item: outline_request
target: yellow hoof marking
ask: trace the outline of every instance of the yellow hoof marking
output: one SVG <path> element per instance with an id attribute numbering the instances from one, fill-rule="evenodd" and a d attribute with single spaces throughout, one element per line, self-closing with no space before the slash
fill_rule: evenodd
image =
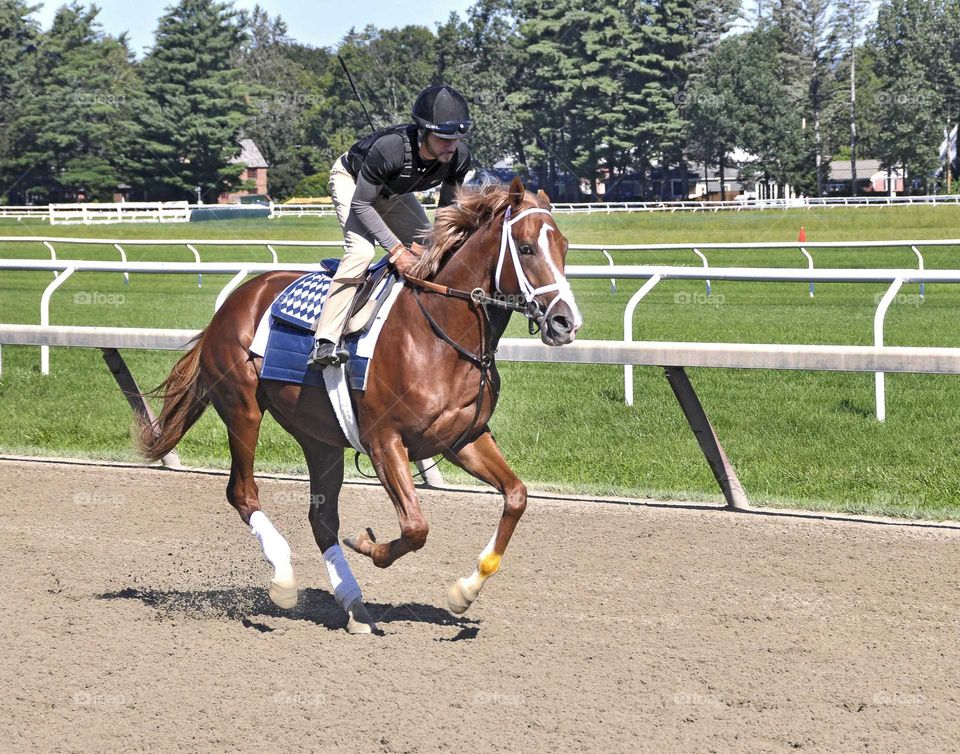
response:
<path id="1" fill-rule="evenodd" d="M 495 553 L 491 553 L 480 559 L 479 566 L 479 571 L 482 576 L 486 578 L 494 574 L 498 571 L 501 559 L 501 555 Z"/>

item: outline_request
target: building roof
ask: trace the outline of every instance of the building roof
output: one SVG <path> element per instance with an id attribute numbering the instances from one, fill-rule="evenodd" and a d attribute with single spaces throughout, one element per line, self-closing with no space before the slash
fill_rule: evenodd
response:
<path id="1" fill-rule="evenodd" d="M 257 146 L 252 139 L 245 138 L 240 140 L 241 151 L 239 155 L 231 160 L 232 164 L 240 163 L 249 168 L 268 168 L 268 164 Z"/>
<path id="2" fill-rule="evenodd" d="M 857 159 L 857 174 L 858 180 L 872 178 L 880 172 L 886 174 L 886 170 L 882 168 L 879 160 L 871 159 Z M 829 163 L 829 179 L 834 180 L 851 180 L 852 176 L 850 163 L 849 159 L 845 160 L 834 160 Z M 899 175 L 899 171 L 895 168 L 894 174 Z"/>

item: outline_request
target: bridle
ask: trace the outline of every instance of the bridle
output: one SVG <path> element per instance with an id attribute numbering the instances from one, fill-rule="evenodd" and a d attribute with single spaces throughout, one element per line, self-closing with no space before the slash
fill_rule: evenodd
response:
<path id="1" fill-rule="evenodd" d="M 420 309 L 435 334 L 480 370 L 480 383 L 474 416 L 470 424 L 451 446 L 449 452 L 456 453 L 473 431 L 482 411 L 483 398 L 494 362 L 495 350 L 489 340 L 491 331 L 489 306 L 523 313 L 528 319 L 530 334 L 535 334 L 559 299 L 571 290 L 568 282 L 562 277 L 549 285 L 533 287 L 520 265 L 518 247 L 512 231 L 512 226 L 529 215 L 540 213 L 550 215 L 549 209 L 529 208 L 512 217 L 512 207 L 508 206 L 504 214 L 499 253 L 494 280 L 494 295 L 489 295 L 481 286 L 468 291 L 438 284 L 410 276 L 404 278 L 405 284 L 410 285 Z M 484 321 L 483 338 L 480 355 L 471 353 L 447 334 L 426 308 L 420 296 L 421 290 L 471 302 L 472 307 L 479 308 Z M 513 265 L 523 302 L 515 301 L 516 294 L 504 294 L 501 287 L 501 276 L 508 253 Z M 546 309 L 536 300 L 537 296 L 553 291 L 558 292 Z"/>
<path id="2" fill-rule="evenodd" d="M 481 307 L 489 320 L 488 305 L 525 314 L 529 321 L 530 334 L 535 334 L 554 306 L 565 295 L 573 295 L 569 283 L 563 278 L 545 286 L 533 287 L 520 264 L 518 247 L 511 227 L 524 218 L 533 214 L 551 214 L 549 210 L 540 208 L 529 208 L 512 217 L 512 207 L 508 206 L 505 212 L 502 226 L 499 253 L 494 279 L 494 295 L 489 295 L 481 286 L 468 291 L 438 284 L 431 281 L 406 275 L 404 281 L 412 287 L 423 311 L 419 296 L 419 290 L 424 290 L 445 296 L 469 301 L 475 305 Z M 501 285 L 502 272 L 508 253 L 513 265 L 523 303 L 515 300 L 517 294 L 504 294 Z M 536 296 L 554 291 L 558 292 L 546 309 L 536 300 Z M 424 309 L 424 313 L 428 319 L 432 319 Z M 457 346 L 447 338 L 443 337 L 452 345 Z"/>
<path id="3" fill-rule="evenodd" d="M 504 216 L 499 255 L 494 280 L 495 290 L 502 295 L 501 276 L 508 249 L 512 260 L 520 291 L 525 300 L 524 312 L 530 321 L 544 322 L 554 305 L 566 295 L 572 295 L 572 291 L 568 282 L 562 277 L 551 284 L 535 288 L 529 281 L 520 264 L 517 243 L 512 231 L 512 226 L 528 215 L 540 213 L 550 215 L 549 210 L 538 208 L 529 208 L 512 217 L 512 208 L 508 206 Z M 544 311 L 536 296 L 556 290 L 557 294 Z"/>

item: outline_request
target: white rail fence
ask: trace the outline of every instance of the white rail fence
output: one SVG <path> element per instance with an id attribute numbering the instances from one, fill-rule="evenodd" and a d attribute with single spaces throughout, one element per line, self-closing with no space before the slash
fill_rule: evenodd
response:
<path id="1" fill-rule="evenodd" d="M 851 207 L 931 206 L 960 205 L 960 195 L 931 195 L 930 196 L 826 197 L 766 199 L 742 199 L 719 201 L 699 201 L 695 200 L 669 201 L 557 202 L 552 203 L 553 211 L 559 213 L 582 213 L 659 212 L 706 212 Z M 331 216 L 335 214 L 331 204 L 292 204 L 271 204 L 271 218 L 321 216 Z M 426 204 L 424 209 L 435 210 L 436 204 Z"/>
<path id="2" fill-rule="evenodd" d="M 811 251 L 869 248 L 882 249 L 908 249 L 917 257 L 917 270 L 922 271 L 926 265 L 922 250 L 929 248 L 960 248 L 960 239 L 921 239 L 911 240 L 797 242 L 692 243 L 644 244 L 570 244 L 571 251 L 600 251 L 612 269 L 615 265 L 611 252 L 690 251 L 705 269 L 710 267 L 707 253 L 730 251 L 771 250 L 795 250 L 802 255 L 808 269 L 813 270 L 815 266 Z M 342 249 L 342 241 L 313 241 L 226 239 L 173 240 L 169 239 L 109 239 L 36 236 L 0 236 L 0 244 L 42 244 L 54 262 L 57 258 L 56 246 L 111 246 L 117 251 L 120 261 L 127 262 L 125 247 L 185 247 L 193 256 L 195 262 L 202 262 L 199 248 L 251 248 L 266 249 L 273 264 L 279 263 L 276 248 L 319 248 Z M 814 296 L 815 285 L 812 279 L 808 283 L 810 297 Z M 616 277 L 610 277 L 611 291 L 616 293 Z M 711 280 L 706 278 L 706 293 L 711 294 Z M 925 285 L 921 283 L 921 298 L 925 293 Z"/>
<path id="3" fill-rule="evenodd" d="M 633 343 L 633 317 L 640 302 L 663 280 L 720 280 L 743 282 L 792 282 L 881 283 L 889 286 L 877 305 L 874 317 L 874 348 L 884 348 L 884 325 L 887 312 L 903 285 L 911 283 L 960 283 L 960 270 L 860 269 L 711 268 L 656 266 L 618 266 L 613 270 L 617 278 L 646 281 L 627 302 L 624 314 L 624 345 Z M 50 303 L 53 293 L 76 272 L 110 272 L 148 274 L 229 274 L 233 276 L 218 294 L 214 306 L 215 311 L 248 275 L 277 270 L 294 270 L 307 271 L 320 269 L 319 265 L 301 265 L 233 262 L 213 263 L 58 261 L 18 259 L 2 259 L 0 269 L 27 271 L 53 271 L 56 276 L 42 293 L 40 303 L 40 327 L 50 327 Z M 609 266 L 574 266 L 567 267 L 566 274 L 569 279 L 604 279 L 612 273 Z M 879 422 L 886 419 L 885 372 L 877 369 L 875 377 L 876 413 Z M 632 362 L 624 362 L 624 387 L 626 405 L 632 405 L 634 401 Z M 756 344 L 745 346 L 766 354 L 774 353 L 782 355 L 797 347 L 784 344 Z M 41 346 L 41 373 L 49 374 L 49 345 Z M 844 362 L 825 360 L 821 369 L 840 368 L 829 365 Z M 853 346 L 836 345 L 835 357 Z M 926 371 L 922 359 L 911 371 Z M 761 368 L 805 368 L 801 366 L 765 366 Z M 743 359 L 744 368 L 750 368 L 749 359 Z M 730 348 L 736 344 L 718 344 Z M 691 366 L 680 362 L 674 366 Z M 707 344 L 708 350 L 717 344 Z"/>
<path id="4" fill-rule="evenodd" d="M 868 207 L 960 205 L 960 195 L 951 195 L 852 197 L 806 197 L 767 199 L 739 199 L 719 201 L 700 201 L 696 200 L 645 202 L 552 203 L 553 211 L 575 213 L 657 212 L 675 212 L 679 211 L 704 212 L 757 210 L 775 210 L 844 207 Z"/>
<path id="5" fill-rule="evenodd" d="M 833 197 L 777 199 L 743 199 L 720 201 L 646 201 L 553 203 L 553 210 L 558 213 L 684 212 L 710 212 L 756 210 L 778 210 L 804 208 L 917 206 L 960 205 L 960 195 L 932 195 L 927 196 Z M 61 203 L 46 205 L 14 206 L 0 206 L 0 218 L 33 219 L 47 220 L 53 225 L 76 224 L 99 224 L 151 222 L 164 223 L 189 221 L 192 208 L 224 208 L 218 204 L 191 204 L 184 202 Z M 317 217 L 336 216 L 332 204 L 271 203 L 269 218 L 276 219 L 286 217 Z M 437 204 L 424 204 L 426 210 L 436 210 Z"/>
<path id="6" fill-rule="evenodd" d="M 502 339 L 497 358 L 506 361 L 577 364 L 600 364 L 663 367 L 668 381 L 731 509 L 747 511 L 750 507 L 747 496 L 684 370 L 684 366 L 702 367 L 901 372 L 960 374 L 960 348 L 873 347 L 645 342 L 578 341 L 558 348 L 552 348 L 528 339 Z M 134 411 L 152 420 L 152 414 L 117 349 L 143 349 L 184 350 L 199 331 L 165 329 L 15 325 L 0 324 L 0 344 L 99 348 Z M 443 487 L 442 476 L 432 468 L 426 483 Z M 179 459 L 174 451 L 163 459 L 165 464 L 179 468 Z"/>
<path id="7" fill-rule="evenodd" d="M 13 218 L 18 220 L 18 222 L 24 219 L 32 219 L 49 220 L 49 214 L 47 206 L 26 206 L 0 205 L 0 218 Z"/>
<path id="8" fill-rule="evenodd" d="M 109 224 L 125 222 L 132 223 L 166 223 L 189 222 L 191 209 L 187 201 L 181 202 L 132 202 L 110 203 L 78 203 L 50 204 L 47 209 L 50 225 L 90 224 Z"/>

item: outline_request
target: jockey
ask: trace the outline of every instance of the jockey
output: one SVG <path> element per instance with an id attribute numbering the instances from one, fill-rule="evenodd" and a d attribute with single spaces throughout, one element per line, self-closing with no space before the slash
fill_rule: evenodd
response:
<path id="1" fill-rule="evenodd" d="M 463 138 L 469 134 L 472 124 L 466 99 L 449 86 L 430 86 L 418 96 L 412 110 L 414 124 L 389 126 L 357 142 L 332 165 L 330 182 L 331 196 L 344 236 L 344 253 L 318 321 L 314 349 L 308 361 L 310 367 L 321 367 L 345 363 L 349 354 L 338 345 L 356 291 L 375 254 L 375 242 L 389 252 L 389 261 L 403 274 L 416 260 L 416 253 L 410 251 L 430 233 L 431 225 L 422 206 L 413 193 L 441 185 L 438 206 L 450 205 L 470 166 L 470 155 Z"/>

